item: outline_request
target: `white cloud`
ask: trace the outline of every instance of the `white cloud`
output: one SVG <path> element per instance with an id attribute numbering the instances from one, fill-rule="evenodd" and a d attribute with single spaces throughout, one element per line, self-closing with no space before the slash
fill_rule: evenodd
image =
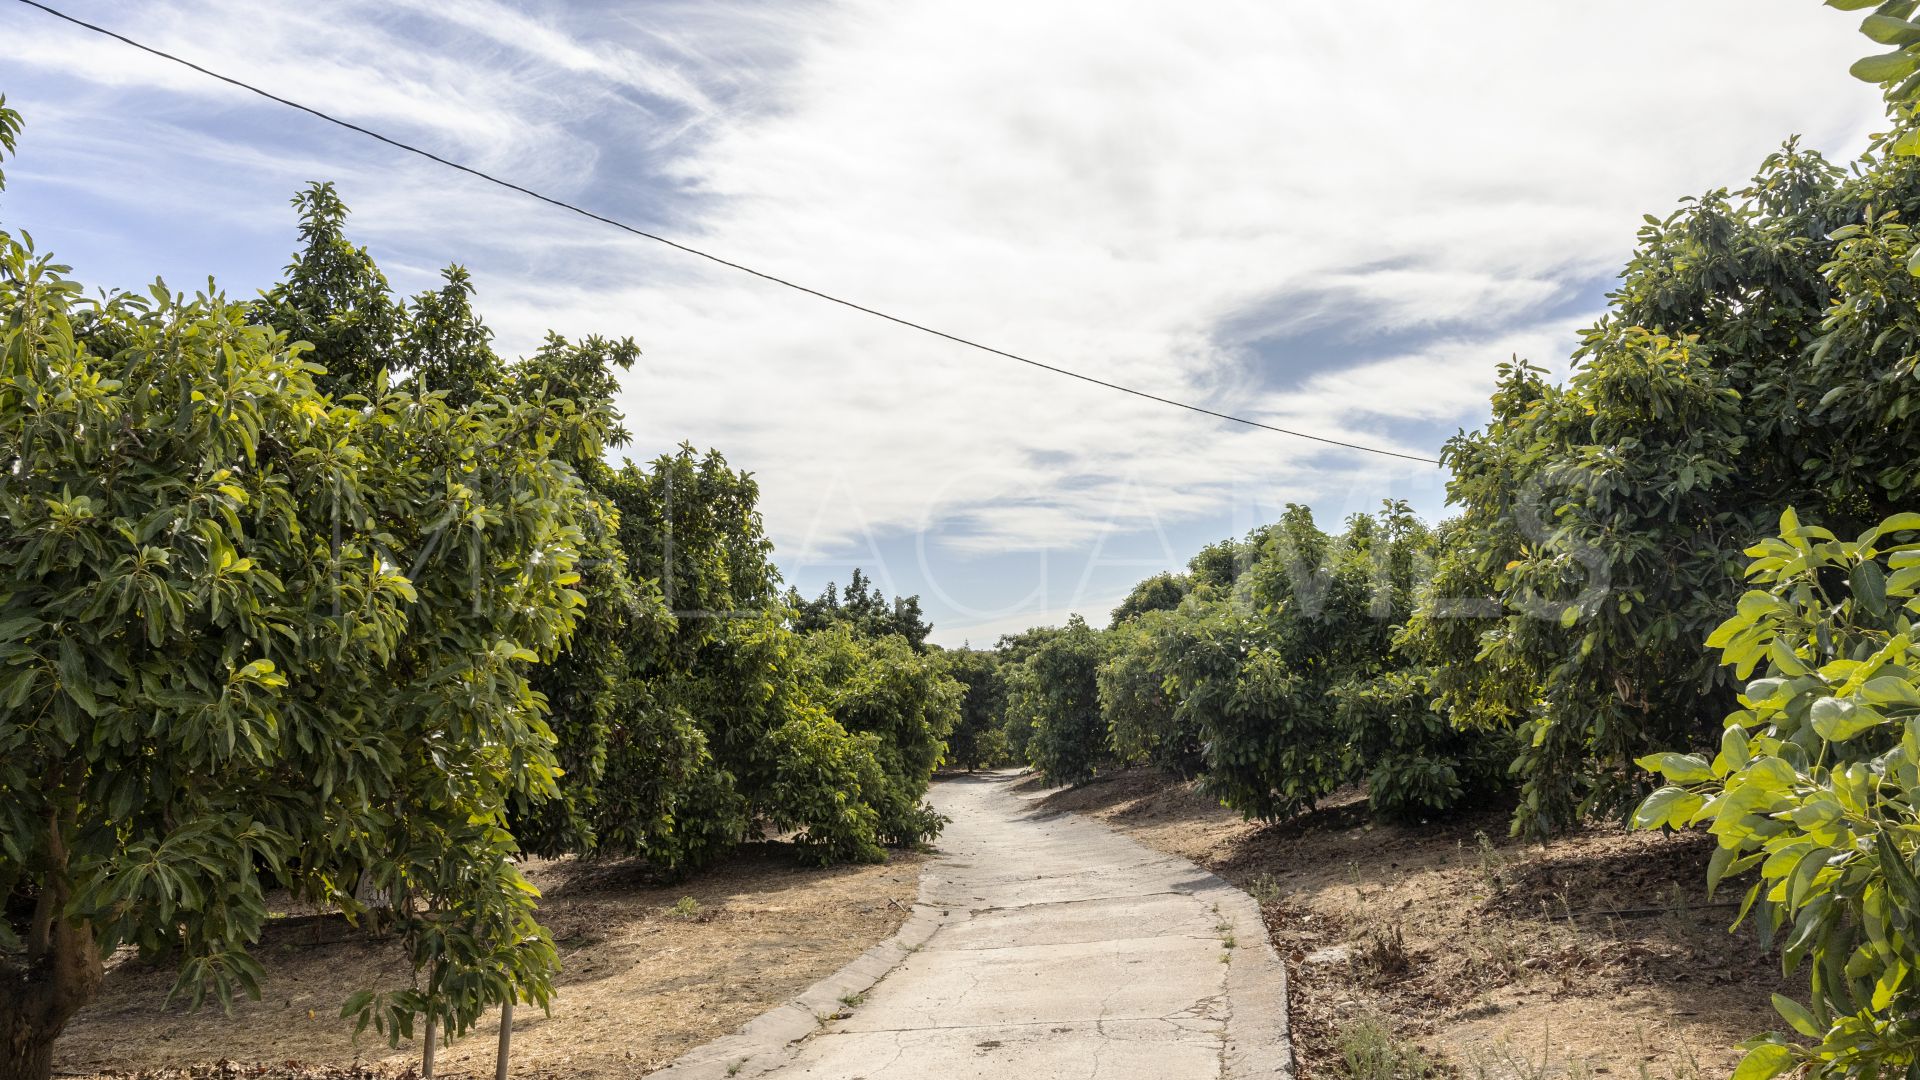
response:
<path id="1" fill-rule="evenodd" d="M 111 19 L 190 55 L 565 195 L 590 189 L 618 214 L 678 216 L 660 229 L 773 273 L 1048 362 L 1287 427 L 1423 454 L 1433 428 L 1479 423 L 1495 366 L 1513 354 L 1560 361 L 1575 329 L 1542 315 L 1620 264 L 1643 212 L 1665 213 L 1681 196 L 1741 180 L 1788 133 L 1849 149 L 1877 122 L 1875 93 L 1844 73 L 1863 46 L 1847 17 L 1793 0 L 1515 4 L 1491 0 L 1367 9 L 1308 3 L 819 3 L 793 6 L 661 4 L 642 12 L 539 6 L 372 5 L 262 6 L 118 7 Z M 624 397 L 641 456 L 688 438 L 759 474 L 768 527 L 793 558 L 823 558 L 895 531 L 927 530 L 932 550 L 965 554 L 1086 544 L 1107 530 L 1220 513 L 1251 496 L 1362 509 L 1396 486 L 1432 490 L 1431 466 L 1349 454 L 1196 416 L 1035 371 L 734 274 L 468 180 L 370 148 L 331 161 L 376 253 L 417 273 L 455 257 L 475 265 L 486 311 L 508 346 L 528 346 L 546 329 L 635 335 L 647 352 Z M 91 97 L 71 107 L 121 115 L 123 124 L 202 124 L 158 165 L 184 170 L 195 160 L 259 174 L 262 205 L 206 207 L 208 214 L 282 213 L 288 166 L 216 144 L 258 140 L 258 122 L 297 123 L 218 85 L 51 22 L 8 15 L 9 61 L 83 80 Z M 1354 338 L 1393 331 L 1396 344 L 1334 366 L 1295 356 L 1284 370 L 1261 366 L 1245 326 Z M 255 128 L 193 121 L 214 108 Z"/>

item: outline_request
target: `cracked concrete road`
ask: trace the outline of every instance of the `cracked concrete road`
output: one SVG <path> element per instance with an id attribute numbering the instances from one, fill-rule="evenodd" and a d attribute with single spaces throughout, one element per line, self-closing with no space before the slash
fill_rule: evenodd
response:
<path id="1" fill-rule="evenodd" d="M 920 901 L 940 921 L 936 930 L 893 971 L 804 1042 L 790 1062 L 767 1075 L 783 1080 L 960 1080 L 966 1078 L 1169 1080 L 1291 1076 L 1291 1056 L 1287 1045 L 1284 976 L 1249 897 L 1189 862 L 1153 851 L 1089 819 L 1039 810 L 1013 788 L 1014 774 L 984 774 L 937 783 L 930 798 L 952 821 L 939 842 L 944 857 L 928 864 Z"/>

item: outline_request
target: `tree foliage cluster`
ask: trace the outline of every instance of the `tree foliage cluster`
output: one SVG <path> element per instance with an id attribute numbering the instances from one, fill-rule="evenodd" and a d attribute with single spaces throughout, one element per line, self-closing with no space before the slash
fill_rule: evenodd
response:
<path id="1" fill-rule="evenodd" d="M 890 602 L 859 568 L 855 568 L 843 592 L 831 581 L 819 597 L 809 601 L 802 598 L 796 590 L 789 590 L 787 603 L 795 613 L 793 621 L 797 630 L 808 631 L 823 629 L 839 624 L 847 624 L 858 634 L 869 636 L 895 635 L 904 638 L 914 649 L 924 651 L 931 626 L 924 620 L 917 596 L 897 596 Z"/>
<path id="2" fill-rule="evenodd" d="M 1846 542 L 1824 527 L 1801 523 L 1791 508 L 1780 519 L 1779 535 L 1749 548 L 1748 589 L 1707 641 L 1743 686 L 1716 747 L 1695 754 L 1664 750 L 1640 761 L 1667 781 L 1640 805 L 1633 820 L 1643 829 L 1707 824 L 1717 843 L 1707 873 L 1709 887 L 1758 870 L 1739 911 L 1780 942 L 1788 971 L 1805 964 L 1811 971 L 1811 1007 L 1776 994 L 1775 1006 L 1793 1029 L 1814 1045 L 1798 1045 L 1777 1034 L 1755 1040 L 1736 1075 L 1764 1079 L 1801 1063 L 1820 1076 L 1899 1075 L 1920 1062 L 1920 984 L 1912 976 L 1920 960 L 1920 887 L 1915 868 L 1920 845 L 1920 646 L 1915 643 L 1915 617 L 1920 614 L 1920 513 L 1899 513 Z"/>
<path id="3" fill-rule="evenodd" d="M 1406 643 L 1407 628 L 1429 572 L 1436 537 L 1401 504 L 1391 502 L 1378 516 L 1354 515 L 1339 535 L 1322 531 L 1306 507 L 1291 506 L 1278 523 L 1199 552 L 1185 574 L 1149 577 L 1117 609 L 1112 626 L 1099 632 L 1080 620 L 1002 640 L 1000 651 L 1006 697 L 1001 729 L 1026 760 L 1056 783 L 1083 782 L 1105 766 L 1146 760 L 1182 777 L 1199 777 L 1205 790 L 1252 816 L 1278 817 L 1309 806 L 1344 783 L 1367 781 L 1379 814 L 1425 817 L 1500 789 L 1507 764 L 1504 741 L 1456 730 L 1433 706 L 1429 670 Z"/>
<path id="4" fill-rule="evenodd" d="M 869 860 L 935 835 L 944 821 L 921 802 L 966 693 L 926 637 L 915 599 L 887 604 L 858 577 L 842 604 L 788 606 L 757 511 L 757 483 L 720 456 L 684 446 L 645 464 L 605 462 L 628 437 L 616 408 L 619 378 L 639 357 L 633 341 L 551 336 L 525 358 L 500 357 L 457 265 L 432 290 L 401 299 L 365 249 L 347 238 L 347 210 L 330 184 L 314 184 L 294 198 L 302 242 L 282 280 L 251 301 L 153 288 L 92 298 L 22 234 L 0 233 L 0 750 L 0 1076 L 47 1076 L 53 1038 L 100 985 L 104 955 L 123 944 L 179 967 L 178 991 L 195 1000 L 258 992 L 257 942 L 273 890 L 379 928 L 412 960 L 404 985 L 357 989 L 342 1012 L 398 1040 L 431 1023 L 453 1038 L 506 1000 L 546 1005 L 560 961 L 515 860 L 524 853 L 641 854 L 666 871 L 687 871 L 747 839 L 780 832 L 813 861 Z M 0 150 L 12 152 L 20 119 L 0 102 Z"/>

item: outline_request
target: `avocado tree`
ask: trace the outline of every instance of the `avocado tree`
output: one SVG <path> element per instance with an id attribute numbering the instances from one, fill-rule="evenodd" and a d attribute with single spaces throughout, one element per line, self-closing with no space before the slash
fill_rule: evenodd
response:
<path id="1" fill-rule="evenodd" d="M 1164 636 L 1160 649 L 1179 721 L 1196 729 L 1207 748 L 1204 786 L 1226 804 L 1254 817 L 1277 818 L 1311 806 L 1349 777 L 1350 760 L 1329 692 L 1344 681 L 1379 669 L 1391 638 L 1390 607 L 1377 607 L 1373 568 L 1364 542 L 1372 533 L 1372 519 L 1356 516 L 1348 534 L 1336 538 L 1319 529 L 1307 507 L 1292 505 L 1264 535 L 1256 556 L 1214 600 L 1193 605 L 1181 633 Z"/>
<path id="2" fill-rule="evenodd" d="M 945 760 L 971 772 L 983 766 L 1002 763 L 1010 758 L 1000 718 L 1005 708 L 1006 691 L 998 652 L 961 647 L 941 652 L 946 672 L 963 686 L 959 713 L 949 737 Z"/>
<path id="3" fill-rule="evenodd" d="M 946 820 L 923 803 L 934 769 L 947 753 L 946 739 L 959 717 L 963 689 L 937 656 L 915 651 L 908 639 L 896 634 L 862 638 L 849 625 L 841 624 L 802 636 L 802 671 L 813 683 L 812 695 L 852 736 L 870 736 L 884 785 L 863 795 L 875 808 L 877 833 L 882 842 L 895 845 L 914 845 L 936 836 Z"/>
<path id="4" fill-rule="evenodd" d="M 830 581 L 819 597 L 808 601 L 791 588 L 787 595 L 787 606 L 794 611 L 793 624 L 796 631 L 809 632 L 840 624 L 850 625 L 859 634 L 870 637 L 899 635 L 918 651 L 926 651 L 926 639 L 932 628 L 923 618 L 918 596 L 898 596 L 890 600 L 856 567 L 844 591 Z"/>
<path id="5" fill-rule="evenodd" d="M 1066 626 L 1049 635 L 1009 674 L 1008 713 L 1023 717 L 1032 729 L 1026 745 L 1027 759 L 1053 784 L 1077 784 L 1091 779 L 1099 766 L 1113 759 L 1099 700 L 1097 672 L 1107 653 L 1102 633 L 1091 628 L 1079 615 L 1073 615 Z"/>
<path id="6" fill-rule="evenodd" d="M 1192 588 L 1192 580 L 1187 574 L 1161 573 L 1145 579 L 1138 583 L 1114 610 L 1111 619 L 1111 627 L 1116 628 L 1131 619 L 1149 612 L 1176 609 Z"/>
<path id="7" fill-rule="evenodd" d="M 64 268 L 0 231 L 0 430 L 7 537 L 0 550 L 0 928 L 0 1077 L 46 1077 L 54 1036 L 100 984 L 103 955 L 124 943 L 176 962 L 188 997 L 257 991 L 258 966 L 246 950 L 261 935 L 270 888 L 357 915 L 362 880 L 396 900 L 395 925 L 416 977 L 406 986 L 362 988 L 344 1010 L 398 1038 L 425 1017 L 458 1035 L 492 1003 L 548 1000 L 557 955 L 534 917 L 534 893 L 510 862 L 507 799 L 555 792 L 553 743 L 527 670 L 564 646 L 578 609 L 581 483 L 553 448 L 597 435 L 570 402 L 494 395 L 461 409 L 436 392 L 390 390 L 377 375 L 365 401 L 323 395 L 309 348 L 258 322 L 253 306 L 164 288 L 85 301 Z M 18 118 L 0 110 L 8 146 Z"/>
<path id="8" fill-rule="evenodd" d="M 632 579 L 618 535 L 619 516 L 612 493 L 619 481 L 602 456 L 628 439 L 615 405 L 619 372 L 629 369 L 639 353 L 631 339 L 586 338 L 576 342 L 552 333 L 532 355 L 509 364 L 493 351 L 491 333 L 474 309 L 472 280 L 460 266 L 446 268 L 443 287 L 397 303 L 370 252 L 347 239 L 348 208 L 331 184 L 315 183 L 294 197 L 302 243 L 281 281 L 253 305 L 253 319 L 314 345 L 313 355 L 337 367 L 315 377 L 337 399 L 379 396 L 384 385 L 439 391 L 452 404 L 465 405 L 499 393 L 576 412 L 579 420 L 548 448 L 529 448 L 564 460 L 587 487 L 580 511 L 579 592 L 583 599 L 574 631 L 560 655 L 534 669 L 530 681 L 546 707 L 563 776 L 558 799 L 516 794 L 510 801 L 513 834 L 524 849 L 546 855 L 597 850 L 595 803 L 613 729 L 644 726 L 657 717 L 634 682 L 630 656 L 659 644 L 671 622 L 656 584 Z M 650 739 L 659 781 L 672 783 L 684 746 L 668 738 Z"/>
<path id="9" fill-rule="evenodd" d="M 1108 632 L 1111 656 L 1099 666 L 1096 686 L 1112 749 L 1122 761 L 1144 760 L 1183 778 L 1198 775 L 1205 767 L 1203 736 L 1192 710 L 1182 710 L 1169 684 L 1172 677 L 1170 662 L 1180 636 L 1188 631 L 1187 619 L 1174 610 L 1148 608 L 1117 622 Z M 1144 581 L 1143 587 L 1167 576 Z"/>
<path id="10" fill-rule="evenodd" d="M 1907 222 L 1920 208 L 1920 161 L 1892 153 L 1903 126 L 1877 141 L 1850 177 L 1792 143 L 1766 159 L 1754 180 L 1739 192 L 1714 191 L 1645 226 L 1606 315 L 1584 335 L 1571 379 L 1557 387 L 1528 365 L 1511 365 L 1502 373 L 1489 426 L 1448 443 L 1449 495 L 1463 512 L 1438 562 L 1432 605 L 1421 613 L 1414 648 L 1429 665 L 1443 706 L 1456 724 L 1511 729 L 1520 736 L 1518 830 L 1543 833 L 1594 813 L 1623 813 L 1647 790 L 1637 757 L 1711 743 L 1733 699 L 1731 680 L 1700 643 L 1740 592 L 1740 548 L 1788 505 L 1804 506 L 1837 529 L 1856 532 L 1910 501 L 1920 477 L 1911 448 L 1920 428 L 1909 359 L 1918 343 L 1910 314 L 1919 292 L 1906 266 L 1915 248 Z"/>

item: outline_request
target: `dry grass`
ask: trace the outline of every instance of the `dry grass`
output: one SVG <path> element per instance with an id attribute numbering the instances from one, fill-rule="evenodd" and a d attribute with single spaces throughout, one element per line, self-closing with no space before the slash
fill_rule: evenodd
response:
<path id="1" fill-rule="evenodd" d="M 754 844 L 685 882 L 663 884 L 640 862 L 534 861 L 528 875 L 543 889 L 542 920 L 556 938 L 564 964 L 551 1017 L 523 1008 L 516 1018 L 513 1060 L 515 1077 L 631 1077 L 664 1065 L 687 1050 L 733 1030 L 843 965 L 896 930 L 915 900 L 921 856 L 898 852 L 888 865 L 815 869 L 798 866 L 784 845 Z M 271 930 L 256 953 L 268 969 L 261 1000 L 237 1003 L 230 1018 L 213 1007 L 194 1014 L 162 1006 L 173 975 L 119 956 L 99 999 L 77 1017 L 57 1047 L 56 1072 L 72 1076 L 114 1076 L 229 1059 L 248 1064 L 242 1071 L 196 1070 L 198 1076 L 260 1076 L 255 1063 L 273 1063 L 272 1077 L 321 1076 L 362 1062 L 381 1074 L 399 1073 L 420 1057 L 416 1044 L 392 1048 L 369 1032 L 356 1043 L 338 1008 L 351 988 L 405 984 L 406 968 L 393 943 L 368 940 L 334 920 L 304 920 Z M 438 1055 L 438 1076 L 491 1076 L 497 1025 L 491 1021 Z"/>
<path id="2" fill-rule="evenodd" d="M 1260 899 L 1272 939 L 1289 964 L 1294 1031 L 1305 1078 L 1348 1076 L 1358 1029 L 1369 1040 L 1388 1037 L 1435 1059 L 1432 1068 L 1477 1080 L 1616 1077 L 1685 1080 L 1728 1074 L 1740 1056 L 1733 1044 L 1778 1024 L 1768 1001 L 1772 992 L 1804 993 L 1805 986 L 1782 983 L 1776 956 L 1758 947 L 1751 931 L 1728 935 L 1733 910 L 1706 904 L 1703 881 L 1710 840 L 1700 834 L 1667 837 L 1600 826 L 1543 846 L 1505 840 L 1505 811 L 1497 808 L 1443 825 L 1409 827 L 1371 823 L 1361 793 L 1341 792 L 1312 813 L 1279 824 L 1248 822 L 1151 769 L 1133 769 L 1049 796 L 1046 806 L 1089 813 L 1151 845 L 1206 865 Z"/>

